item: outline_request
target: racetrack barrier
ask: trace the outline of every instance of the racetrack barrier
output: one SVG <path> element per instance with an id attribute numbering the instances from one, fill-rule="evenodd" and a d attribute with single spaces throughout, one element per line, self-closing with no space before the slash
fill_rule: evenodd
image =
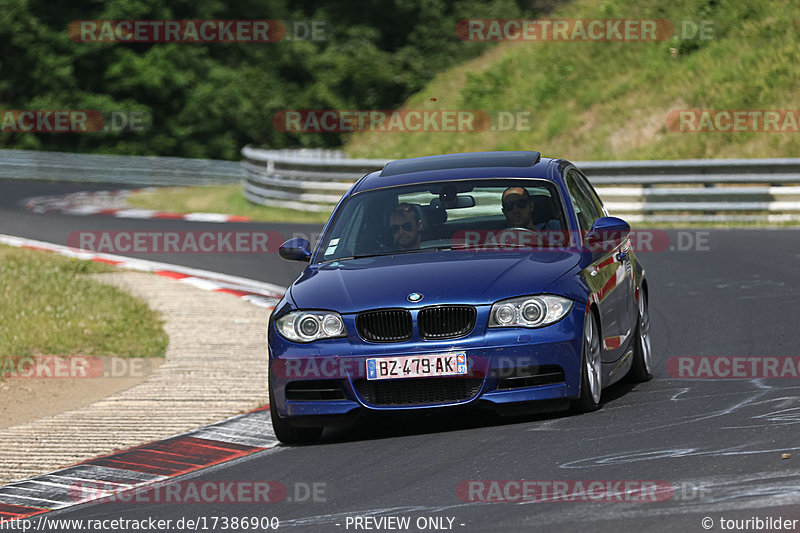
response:
<path id="1" fill-rule="evenodd" d="M 126 186 L 145 185 L 189 186 L 242 182 L 244 196 L 255 204 L 328 212 L 357 179 L 370 172 L 381 169 L 388 160 L 347 158 L 342 151 L 321 149 L 265 150 L 247 146 L 242 149 L 242 162 L 179 158 L 82 154 L 0 149 L 0 178 L 67 181 L 122 184 Z M 594 185 L 610 213 L 632 222 L 747 222 L 761 224 L 800 223 L 800 158 L 787 159 L 716 159 L 641 161 L 593 161 L 576 163 Z"/>
<path id="2" fill-rule="evenodd" d="M 699 159 L 695 160 L 635 161 L 593 161 L 576 163 L 596 188 L 610 213 L 632 222 L 728 222 L 783 223 L 800 222 L 800 159 Z M 329 211 L 357 179 L 370 172 L 381 169 L 388 160 L 368 159 L 349 159 L 341 151 L 308 149 L 294 150 L 264 150 L 247 146 L 242 149 L 243 194 L 249 201 L 263 205 L 285 207 L 314 211 Z"/>
<path id="3" fill-rule="evenodd" d="M 238 183 L 241 179 L 241 171 L 238 162 L 182 158 L 85 154 L 21 150 L 0 150 L 0 178 L 122 184 L 127 186 L 134 185 L 157 185 L 180 186 L 205 185 L 224 183 Z"/>

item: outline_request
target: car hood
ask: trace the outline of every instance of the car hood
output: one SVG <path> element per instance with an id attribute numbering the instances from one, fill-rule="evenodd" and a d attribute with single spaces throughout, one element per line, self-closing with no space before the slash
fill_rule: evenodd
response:
<path id="1" fill-rule="evenodd" d="M 427 252 L 355 259 L 310 265 L 290 289 L 291 297 L 298 308 L 335 310 L 346 314 L 375 308 L 423 306 L 449 303 L 490 304 L 503 298 L 540 293 L 580 262 L 580 255 L 576 251 L 557 251 L 513 252 L 465 252 L 461 251 Z M 409 304 L 408 295 L 415 292 L 423 295 L 422 300 L 415 304 Z"/>

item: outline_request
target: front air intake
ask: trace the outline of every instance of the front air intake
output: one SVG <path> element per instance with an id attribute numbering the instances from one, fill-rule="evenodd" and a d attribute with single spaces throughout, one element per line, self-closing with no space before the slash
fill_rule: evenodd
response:
<path id="1" fill-rule="evenodd" d="M 434 340 L 460 337 L 468 334 L 474 327 L 476 320 L 476 311 L 474 307 L 468 306 L 437 306 L 422 309 L 418 316 L 418 324 L 420 336 L 425 339 Z"/>
<path id="2" fill-rule="evenodd" d="M 359 314 L 356 319 L 356 326 L 361 337 L 370 342 L 398 342 L 410 339 L 412 334 L 412 322 L 410 313 L 406 310 L 400 309 L 387 309 L 366 312 Z"/>

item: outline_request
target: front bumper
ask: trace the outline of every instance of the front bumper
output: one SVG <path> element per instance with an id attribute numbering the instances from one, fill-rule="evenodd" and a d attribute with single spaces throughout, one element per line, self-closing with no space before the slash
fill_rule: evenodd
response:
<path id="1" fill-rule="evenodd" d="M 336 417 L 425 411 L 477 407 L 499 410 L 539 402 L 543 404 L 576 398 L 579 394 L 580 371 L 584 309 L 575 304 L 569 314 L 557 323 L 543 328 L 486 328 L 488 309 L 479 310 L 476 328 L 464 338 L 428 342 L 417 337 L 405 342 L 380 344 L 364 342 L 357 334 L 353 317 L 344 317 L 349 337 L 299 344 L 287 341 L 271 329 L 269 333 L 271 403 L 274 403 L 279 415 L 305 422 L 327 423 Z M 469 379 L 477 393 L 453 400 L 407 405 L 387 405 L 371 403 L 364 392 L 364 375 L 367 358 L 445 353 L 462 351 L 467 355 L 468 377 L 418 378 L 423 380 L 438 379 L 458 380 Z M 342 397 L 325 399 L 287 399 L 287 385 L 295 389 L 303 382 L 332 384 L 341 388 Z M 552 373 L 555 368 L 564 373 L 562 378 L 537 384 L 537 379 L 519 380 L 519 376 L 543 370 Z M 387 380 L 396 383 L 405 379 Z"/>

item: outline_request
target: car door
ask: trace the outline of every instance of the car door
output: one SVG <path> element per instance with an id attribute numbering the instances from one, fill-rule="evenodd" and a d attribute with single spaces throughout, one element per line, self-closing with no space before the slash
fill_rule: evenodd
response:
<path id="1" fill-rule="evenodd" d="M 630 237 L 626 237 L 622 242 L 618 248 L 617 257 L 624 267 L 624 279 L 621 283 L 620 292 L 624 296 L 625 300 L 624 308 L 625 312 L 623 318 L 625 327 L 623 328 L 626 332 L 621 340 L 621 345 L 624 345 L 626 340 L 630 338 L 638 320 L 638 309 L 634 297 L 636 284 L 631 257 L 633 254 L 631 241 Z M 599 196 L 587 178 L 578 170 L 579 180 L 584 186 L 591 199 L 598 205 L 604 216 L 608 216 L 608 213 L 603 204 Z M 623 307 L 619 309 L 622 311 Z"/>
<path id="2" fill-rule="evenodd" d="M 602 335 L 602 362 L 614 362 L 624 355 L 627 340 L 630 334 L 628 301 L 631 293 L 629 286 L 632 278 L 628 259 L 625 252 L 629 246 L 626 238 L 620 243 L 609 250 L 596 255 L 595 260 L 584 271 L 584 277 L 592 292 L 600 313 L 600 323 Z M 566 182 L 570 197 L 583 236 L 590 230 L 595 220 L 607 215 L 599 198 L 583 176 L 574 168 L 567 171 Z"/>

